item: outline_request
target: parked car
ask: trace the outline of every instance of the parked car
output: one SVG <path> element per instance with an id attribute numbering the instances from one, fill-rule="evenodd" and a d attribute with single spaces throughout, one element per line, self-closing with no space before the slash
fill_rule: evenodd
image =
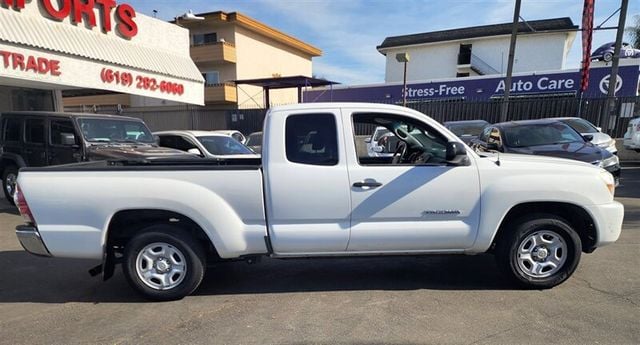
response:
<path id="1" fill-rule="evenodd" d="M 0 171 L 4 193 L 8 201 L 12 203 L 18 171 L 26 167 L 38 167 L 110 159 L 152 159 L 164 157 L 187 156 L 179 151 L 158 147 L 152 134 L 144 122 L 139 119 L 119 116 L 88 114 L 78 114 L 43 112 L 12 112 L 0 114 Z"/>
<path id="2" fill-rule="evenodd" d="M 617 154 L 616 140 L 611 138 L 608 134 L 602 132 L 601 128 L 597 127 L 585 119 L 574 117 L 568 117 L 564 118 L 556 118 L 554 119 L 563 122 L 571 127 L 585 138 L 590 138 L 590 142 L 596 146 L 606 150 L 613 154 Z"/>
<path id="3" fill-rule="evenodd" d="M 259 154 L 261 153 L 263 141 L 263 133 L 261 132 L 255 132 L 250 134 L 247 138 L 247 140 L 246 145 L 252 150 L 256 153 Z"/>
<path id="4" fill-rule="evenodd" d="M 477 139 L 480 135 L 485 127 L 491 123 L 483 120 L 471 120 L 469 121 L 453 121 L 444 123 L 445 127 L 451 131 L 462 140 L 465 144 L 470 144 L 473 139 Z"/>
<path id="5" fill-rule="evenodd" d="M 592 60 L 596 60 L 608 62 L 611 62 L 613 59 L 615 48 L 615 42 L 610 42 L 601 46 L 592 53 L 591 58 Z M 633 46 L 626 42 L 623 42 L 621 47 L 620 58 L 640 58 L 640 49 L 635 49 Z"/>
<path id="6" fill-rule="evenodd" d="M 624 136 L 624 145 L 625 149 L 629 150 L 633 150 L 640 153 L 640 117 L 638 117 L 633 119 L 629 122 L 627 131 Z"/>
<path id="7" fill-rule="evenodd" d="M 243 144 L 245 144 L 247 139 L 240 131 L 234 130 L 217 130 L 213 132 L 215 132 L 219 134 L 225 135 L 233 138 L 239 142 Z"/>
<path id="8" fill-rule="evenodd" d="M 318 257 L 359 257 L 365 255 L 494 254 L 501 270 L 515 282 L 527 288 L 544 289 L 558 285 L 573 275 L 582 255 L 619 239 L 625 208 L 614 200 L 615 188 L 613 175 L 597 166 L 561 159 L 506 154 L 498 160 L 476 154 L 440 124 L 423 114 L 404 107 L 377 104 L 311 103 L 271 108 L 266 116 L 263 160 L 200 160 L 184 163 L 153 161 L 84 164 L 52 168 L 27 168 L 20 173 L 16 198 L 26 224 L 16 228 L 17 237 L 26 250 L 37 255 L 103 260 L 91 273 L 111 277 L 116 263 L 122 263 L 124 274 L 131 286 L 148 298 L 159 300 L 180 299 L 196 290 L 206 273 L 206 263 L 245 260 L 252 262 L 263 256 L 284 259 Z M 355 132 L 356 124 L 381 126 L 396 134 L 405 147 L 393 160 L 358 155 Z"/>
<path id="9" fill-rule="evenodd" d="M 201 157 L 218 159 L 225 158 L 260 158 L 253 151 L 232 137 L 213 131 L 191 131 L 182 130 L 178 131 L 165 131 L 153 133 L 159 138 L 159 145 L 163 147 L 172 148 L 193 154 Z"/>
<path id="10" fill-rule="evenodd" d="M 532 120 L 501 123 L 488 126 L 474 143 L 474 147 L 482 151 L 497 151 L 503 153 L 510 153 L 556 157 L 582 161 L 603 168 L 609 172 L 617 179 L 620 175 L 621 168 L 619 158 L 608 151 L 592 144 L 589 140 L 565 123 L 557 120 L 549 119 L 542 120 Z"/>
<path id="11" fill-rule="evenodd" d="M 380 142 L 384 137 L 394 136 L 394 134 L 384 127 L 380 126 L 375 129 L 373 134 L 369 137 L 365 139 L 367 150 L 369 157 L 389 157 L 393 156 L 394 150 L 390 149 L 389 138 L 386 139 L 386 141 Z"/>

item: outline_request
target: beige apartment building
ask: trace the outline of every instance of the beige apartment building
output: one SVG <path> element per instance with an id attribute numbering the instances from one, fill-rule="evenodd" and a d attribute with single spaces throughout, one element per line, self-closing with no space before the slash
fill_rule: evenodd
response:
<path id="1" fill-rule="evenodd" d="M 262 88 L 246 85 L 236 86 L 233 81 L 238 80 L 294 76 L 312 76 L 312 59 L 321 55 L 321 50 L 294 37 L 238 12 L 227 13 L 219 11 L 179 17 L 172 23 L 190 30 L 191 41 L 190 55 L 205 79 L 204 100 L 206 105 L 222 109 L 239 109 L 265 108 L 265 97 Z M 68 92 L 63 99 L 66 108 L 102 106 L 140 107 L 153 107 L 179 104 L 167 100 L 138 96 L 99 92 L 87 95 L 84 91 L 78 93 Z M 297 102 L 297 90 L 271 90 L 270 101 L 272 105 L 293 103 Z"/>

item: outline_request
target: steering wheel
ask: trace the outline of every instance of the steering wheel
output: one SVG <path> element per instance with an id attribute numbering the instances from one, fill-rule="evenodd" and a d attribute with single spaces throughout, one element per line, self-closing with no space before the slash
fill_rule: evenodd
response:
<path id="1" fill-rule="evenodd" d="M 393 155 L 392 164 L 396 165 L 397 164 L 401 164 L 405 155 L 406 155 L 408 146 L 405 142 L 399 141 L 397 145 L 396 149 Z"/>
<path id="2" fill-rule="evenodd" d="M 422 143 L 406 130 L 400 126 L 394 127 L 394 131 L 397 137 L 402 141 L 409 145 L 413 148 L 417 148 L 420 149 L 424 147 Z"/>

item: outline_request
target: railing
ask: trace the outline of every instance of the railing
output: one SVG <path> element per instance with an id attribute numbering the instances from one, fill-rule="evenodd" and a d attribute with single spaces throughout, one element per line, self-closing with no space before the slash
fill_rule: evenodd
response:
<path id="1" fill-rule="evenodd" d="M 216 42 L 214 43 L 196 45 L 192 45 L 190 49 L 190 55 L 194 62 L 223 62 L 236 63 L 236 48 L 232 43 L 224 42 Z"/>
<path id="2" fill-rule="evenodd" d="M 205 86 L 205 103 L 237 103 L 237 96 L 236 91 L 235 84 L 231 83 L 221 83 L 217 84 L 211 84 Z"/>

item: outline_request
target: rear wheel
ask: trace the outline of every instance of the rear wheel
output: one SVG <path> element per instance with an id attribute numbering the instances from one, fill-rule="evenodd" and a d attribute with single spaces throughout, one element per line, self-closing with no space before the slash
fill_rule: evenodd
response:
<path id="1" fill-rule="evenodd" d="M 130 285 L 147 298 L 154 300 L 164 301 L 181 299 L 196 290 L 204 276 L 206 257 L 201 245 L 194 240 L 181 229 L 171 226 L 160 225 L 147 228 L 128 242 L 125 248 L 123 270 Z"/>
<path id="2" fill-rule="evenodd" d="M 14 205 L 14 197 L 16 190 L 17 185 L 18 169 L 14 166 L 8 166 L 5 170 L 2 177 L 2 183 L 5 196 L 7 200 L 10 204 Z"/>
<path id="3" fill-rule="evenodd" d="M 528 288 L 547 289 L 559 285 L 572 275 L 580 261 L 582 244 L 579 236 L 566 220 L 553 215 L 544 214 L 526 217 L 512 223 L 505 234 L 497 244 L 496 255 L 499 265 L 502 271 L 520 285 Z"/>

